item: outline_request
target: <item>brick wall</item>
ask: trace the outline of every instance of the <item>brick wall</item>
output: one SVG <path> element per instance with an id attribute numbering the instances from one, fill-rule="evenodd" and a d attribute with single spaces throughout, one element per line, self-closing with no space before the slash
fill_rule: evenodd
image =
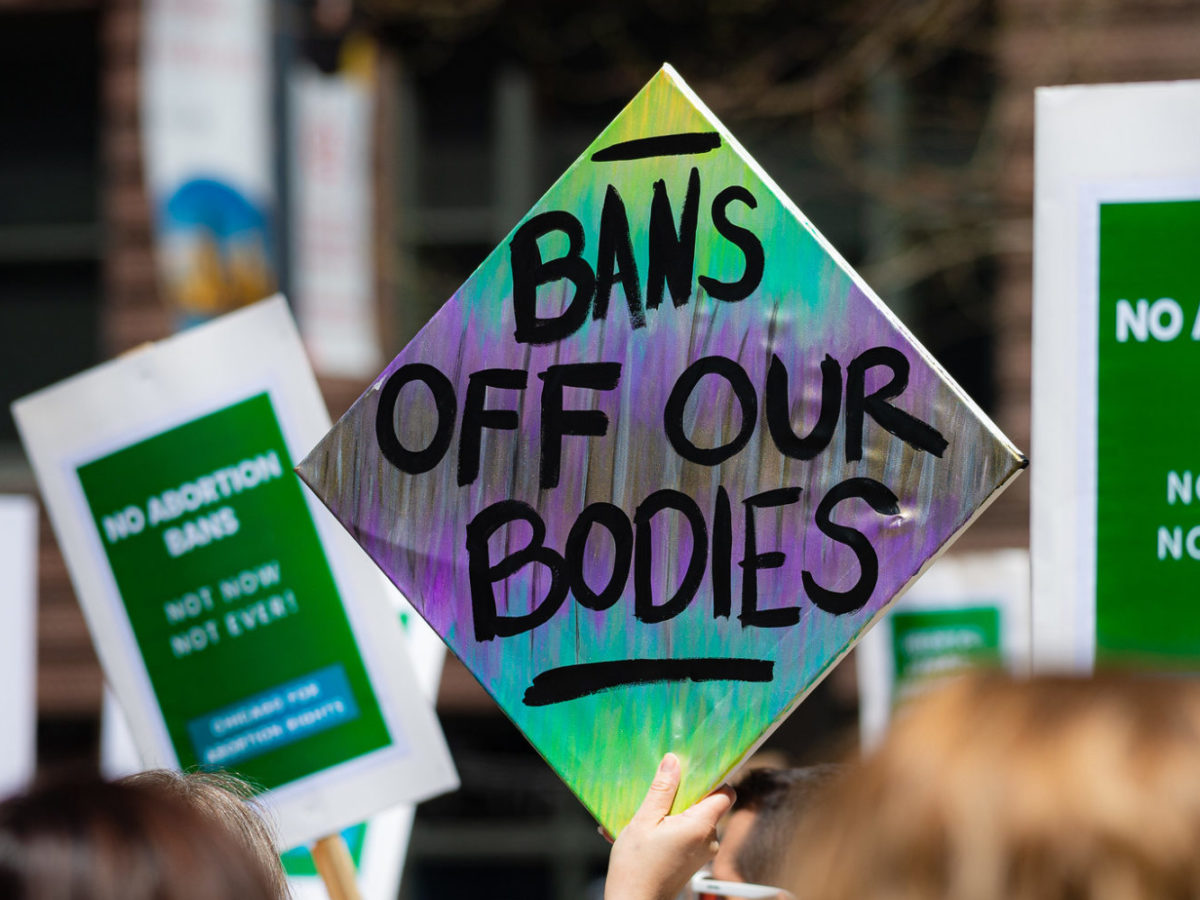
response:
<path id="1" fill-rule="evenodd" d="M 101 71 L 97 88 L 101 97 L 101 211 L 103 230 L 102 304 L 100 354 L 106 358 L 167 334 L 167 318 L 157 300 L 150 244 L 150 220 L 141 178 L 138 126 L 137 73 L 139 3 L 134 0 L 110 0 L 103 8 L 100 27 Z M 58 545 L 44 511 L 40 519 L 38 657 L 38 708 L 42 718 L 97 718 L 104 680 Z"/>
<path id="2" fill-rule="evenodd" d="M 999 426 L 1027 453 L 1030 449 L 1032 302 L 1034 88 L 1045 85 L 1200 78 L 1200 3 L 1195 0 L 1001 0 L 995 50 L 1001 85 L 996 111 L 1001 120 L 1005 161 L 998 189 L 1003 214 L 998 239 L 1003 250 L 997 300 L 998 381 L 1000 390 Z M 1028 544 L 1029 479 L 1023 476 L 964 537 L 962 547 L 1002 545 L 1023 546 Z"/>

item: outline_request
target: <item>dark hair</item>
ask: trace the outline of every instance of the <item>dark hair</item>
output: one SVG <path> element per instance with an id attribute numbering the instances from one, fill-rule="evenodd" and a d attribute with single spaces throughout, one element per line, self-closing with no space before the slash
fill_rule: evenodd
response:
<path id="1" fill-rule="evenodd" d="M 238 834 L 177 794 L 144 784 L 107 782 L 91 777 L 59 781 L 0 802 L 0 897 L 22 900 L 214 900 L 218 898 L 277 900 L 280 896 L 271 876 Z"/>
<path id="2" fill-rule="evenodd" d="M 773 883 L 793 840 L 795 828 L 810 799 L 832 779 L 840 767 L 831 763 L 800 768 L 778 769 L 765 768 L 752 770 L 736 784 L 737 795 L 733 811 L 743 810 L 755 813 L 753 825 L 736 853 L 734 863 L 740 876 L 750 883 Z"/>

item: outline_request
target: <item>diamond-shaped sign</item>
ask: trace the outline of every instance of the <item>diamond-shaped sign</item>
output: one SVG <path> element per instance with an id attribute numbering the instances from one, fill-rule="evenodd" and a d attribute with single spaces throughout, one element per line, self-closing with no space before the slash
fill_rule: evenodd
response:
<path id="1" fill-rule="evenodd" d="M 892 600 L 1018 472 L 1025 460 L 897 321 L 674 72 L 665 66 L 493 252 L 302 463 L 299 472 L 607 829 L 614 833 L 629 820 L 663 752 L 673 750 L 683 759 L 685 778 L 675 804 L 682 809 L 714 786 L 801 700 Z"/>

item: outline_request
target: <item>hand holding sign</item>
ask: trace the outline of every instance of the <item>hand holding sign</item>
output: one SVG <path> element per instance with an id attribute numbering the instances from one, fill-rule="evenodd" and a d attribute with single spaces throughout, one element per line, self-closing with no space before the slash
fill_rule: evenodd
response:
<path id="1" fill-rule="evenodd" d="M 300 465 L 299 472 L 612 834 L 630 820 L 642 799 L 633 773 L 652 770 L 668 749 L 678 753 L 684 773 L 674 808 L 684 809 L 710 791 L 802 699 L 884 608 L 1020 469 L 1023 458 L 900 325 L 669 67 L 664 67 L 511 233 Z"/>
<path id="2" fill-rule="evenodd" d="M 670 900 L 678 895 L 693 873 L 713 858 L 717 850 L 716 824 L 729 809 L 734 799 L 733 788 L 723 787 L 677 815 L 669 815 L 681 780 L 680 760 L 669 752 L 660 763 L 646 796 L 633 818 L 617 838 L 612 848 L 605 886 L 605 897 L 614 900 Z"/>

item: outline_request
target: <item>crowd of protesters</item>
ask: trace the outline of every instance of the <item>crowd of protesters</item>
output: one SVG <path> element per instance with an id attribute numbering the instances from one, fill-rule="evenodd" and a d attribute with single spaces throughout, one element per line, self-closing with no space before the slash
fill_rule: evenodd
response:
<path id="1" fill-rule="evenodd" d="M 1200 898 L 1200 685 L 1188 679 L 1114 674 L 1088 679 L 1043 676 L 1022 682 L 994 672 L 955 678 L 902 709 L 883 743 L 874 751 L 839 768 L 816 789 L 790 801 L 790 815 L 771 816 L 770 836 L 757 836 L 768 862 L 752 874 L 774 880 L 775 896 L 819 900 L 1180 900 Z M 670 756 L 661 764 L 639 813 L 617 839 L 611 853 L 606 900 L 674 900 L 698 868 L 718 854 L 717 825 L 733 799 L 726 788 L 679 814 L 668 815 L 679 780 L 679 762 Z M 742 882 L 748 879 L 734 868 L 725 874 Z"/>
<path id="2" fill-rule="evenodd" d="M 692 886 L 728 896 L 799 898 L 806 900 L 1182 900 L 1200 895 L 1200 683 L 1184 679 L 1111 675 L 1087 679 L 1044 676 L 1021 682 L 993 672 L 952 678 L 903 709 L 878 749 L 838 767 L 750 773 L 736 806 L 734 789 L 724 786 L 680 813 L 670 814 L 682 773 L 680 758 L 666 754 L 637 813 L 613 842 L 605 900 L 674 900 Z M 208 900 L 212 898 L 283 900 L 289 893 L 271 833 L 237 779 L 220 775 L 150 772 L 113 782 L 90 778 L 44 784 L 0 804 L 0 897 L 27 900 Z"/>

